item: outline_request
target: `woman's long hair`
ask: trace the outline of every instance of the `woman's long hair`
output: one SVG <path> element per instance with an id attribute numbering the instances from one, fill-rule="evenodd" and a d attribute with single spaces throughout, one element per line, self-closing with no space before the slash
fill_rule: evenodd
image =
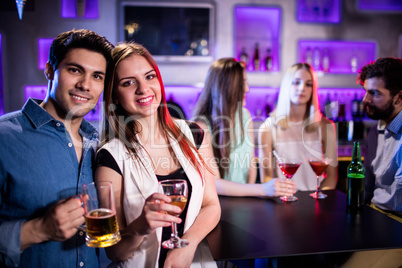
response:
<path id="1" fill-rule="evenodd" d="M 312 93 L 310 99 L 306 105 L 307 106 L 306 111 L 304 116 L 304 120 L 308 120 L 305 125 L 307 126 L 306 130 L 310 132 L 316 130 L 318 126 L 312 123 L 320 121 L 322 116 L 320 110 L 317 91 L 318 89 L 318 83 L 316 75 L 314 70 L 309 64 L 305 63 L 296 63 L 289 68 L 283 78 L 281 84 L 276 108 L 272 115 L 275 119 L 275 123 L 279 126 L 285 129 L 289 127 L 289 115 L 291 106 L 290 95 L 290 89 L 292 85 L 295 75 L 298 70 L 303 69 L 307 71 L 311 75 L 313 84 Z"/>
<path id="2" fill-rule="evenodd" d="M 197 103 L 193 114 L 196 120 L 204 120 L 211 128 L 214 155 L 218 161 L 228 160 L 231 152 L 232 144 L 238 144 L 238 138 L 234 134 L 236 117 L 240 119 L 239 123 L 241 132 L 241 143 L 245 139 L 242 116 L 242 105 L 245 87 L 244 67 L 242 63 L 237 61 L 233 58 L 223 58 L 214 62 L 209 68 L 205 82 L 205 85 Z M 223 179 L 228 172 L 228 165 L 219 164 L 219 173 Z"/>
<path id="3" fill-rule="evenodd" d="M 114 138 L 121 140 L 133 158 L 144 164 L 139 156 L 140 143 L 138 139 L 137 134 L 141 132 L 141 125 L 132 117 L 130 117 L 117 101 L 115 93 L 117 86 L 116 69 L 121 61 L 133 55 L 138 55 L 143 57 L 148 61 L 155 71 L 160 85 L 161 93 L 161 102 L 157 109 L 157 116 L 160 127 L 166 139 L 170 136 L 176 139 L 185 156 L 198 171 L 202 178 L 204 162 L 197 149 L 183 133 L 174 122 L 168 111 L 166 103 L 165 91 L 160 72 L 156 62 L 146 48 L 141 45 L 133 42 L 119 44 L 113 51 L 112 56 L 112 61 L 110 71 L 110 79 L 104 92 L 103 98 L 104 102 L 103 104 L 104 108 L 103 143 L 107 142 Z"/>

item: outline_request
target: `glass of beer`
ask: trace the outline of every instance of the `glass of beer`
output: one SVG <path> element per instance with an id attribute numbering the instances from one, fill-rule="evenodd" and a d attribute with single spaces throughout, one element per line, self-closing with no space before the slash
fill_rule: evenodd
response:
<path id="1" fill-rule="evenodd" d="M 121 238 L 117 222 L 114 197 L 112 183 L 110 182 L 101 182 L 95 183 L 93 182 L 82 186 L 82 201 L 84 205 L 86 226 L 86 244 L 90 247 L 106 247 L 111 246 L 119 242 Z"/>
<path id="2" fill-rule="evenodd" d="M 188 191 L 187 184 L 186 180 L 180 179 L 174 179 L 170 180 L 165 180 L 160 182 L 164 194 L 170 197 L 172 201 L 170 204 L 180 207 L 181 211 L 183 211 L 186 205 L 187 201 Z M 178 236 L 177 227 L 176 223 L 172 222 L 171 225 L 172 231 L 170 239 L 163 242 L 162 245 L 165 248 L 172 249 L 177 248 L 181 248 L 189 245 L 189 241 L 183 239 Z M 174 216 L 178 216 L 182 213 L 174 214 L 168 213 Z"/>

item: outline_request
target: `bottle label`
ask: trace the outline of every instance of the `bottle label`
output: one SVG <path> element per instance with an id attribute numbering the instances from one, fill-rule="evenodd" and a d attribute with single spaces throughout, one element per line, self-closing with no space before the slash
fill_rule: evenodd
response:
<path id="1" fill-rule="evenodd" d="M 347 193 L 347 203 L 348 207 L 353 208 L 358 208 L 363 205 L 364 205 L 364 181 L 365 177 L 364 174 L 352 173 L 351 173 L 347 175 L 347 186 L 348 184 Z"/>

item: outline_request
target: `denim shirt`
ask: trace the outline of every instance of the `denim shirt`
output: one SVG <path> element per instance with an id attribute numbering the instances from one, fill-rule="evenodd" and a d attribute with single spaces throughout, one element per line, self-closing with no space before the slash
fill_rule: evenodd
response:
<path id="1" fill-rule="evenodd" d="M 95 151 L 98 144 L 98 135 L 95 129 L 83 119 L 80 129 L 84 147 L 81 162 L 79 164 L 72 140 L 63 123 L 56 120 L 38 105 L 39 100 L 28 99 L 22 110 L 7 114 L 0 118 L 0 266 L 4 265 L 12 267 L 99 267 L 98 252 L 93 248 L 87 247 L 85 243 L 85 233 L 80 231 L 71 238 L 62 242 L 50 241 L 34 245 L 20 252 L 20 238 L 22 224 L 27 220 L 44 215 L 52 205 L 61 200 L 81 193 L 81 185 L 93 181 L 93 167 Z"/>

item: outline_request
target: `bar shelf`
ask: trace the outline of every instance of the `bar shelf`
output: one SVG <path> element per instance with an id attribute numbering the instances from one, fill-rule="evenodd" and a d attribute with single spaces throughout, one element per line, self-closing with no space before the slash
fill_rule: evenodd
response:
<path id="1" fill-rule="evenodd" d="M 234 9 L 234 57 L 242 61 L 241 54 L 243 50 L 248 54 L 247 68 L 248 71 L 267 71 L 276 72 L 280 71 L 280 45 L 281 15 L 281 10 L 279 7 L 263 6 L 249 6 L 237 5 Z M 255 69 L 253 61 L 256 44 L 258 44 L 259 54 L 259 66 Z M 266 67 L 265 61 L 268 54 L 272 57 L 269 65 L 270 69 Z"/>
<path id="2" fill-rule="evenodd" d="M 353 41 L 323 40 L 299 40 L 298 45 L 298 61 L 310 63 L 315 70 L 320 74 L 326 73 L 337 74 L 356 74 L 361 67 L 371 61 L 375 60 L 377 56 L 377 41 Z"/>

